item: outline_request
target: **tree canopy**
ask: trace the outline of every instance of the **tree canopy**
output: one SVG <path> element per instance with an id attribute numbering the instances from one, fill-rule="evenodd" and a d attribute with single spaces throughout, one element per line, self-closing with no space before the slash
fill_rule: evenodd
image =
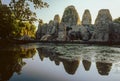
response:
<path id="1" fill-rule="evenodd" d="M 13 15 L 15 19 L 23 21 L 35 21 L 36 19 L 36 13 L 31 10 L 30 11 L 30 6 L 33 5 L 35 9 L 39 8 L 39 9 L 48 7 L 49 6 L 48 3 L 45 2 L 41 0 L 11 0 L 8 6 L 12 12 Z M 2 2 L 2 0 L 0 0 L 1 5 L 3 5 Z"/>
<path id="2" fill-rule="evenodd" d="M 22 36 L 26 34 L 30 36 L 30 37 L 34 37 L 34 35 L 33 35 L 35 32 L 35 27 L 32 22 L 36 20 L 37 20 L 36 15 L 36 13 L 31 10 L 30 11 L 30 6 L 33 5 L 35 9 L 47 8 L 49 6 L 48 3 L 47 3 L 42 0 L 10 0 L 10 3 L 6 4 L 4 4 L 3 5 L 2 0 L 0 0 L 0 38 L 12 38 Z"/>
<path id="3" fill-rule="evenodd" d="M 119 23 L 120 25 L 120 17 L 119 17 L 115 19 L 114 20 L 115 23 Z"/>

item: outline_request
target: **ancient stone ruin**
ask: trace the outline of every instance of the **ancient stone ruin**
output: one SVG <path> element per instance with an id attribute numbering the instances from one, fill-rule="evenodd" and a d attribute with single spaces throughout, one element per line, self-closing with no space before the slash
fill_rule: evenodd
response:
<path id="1" fill-rule="evenodd" d="M 88 9 L 86 9 L 82 17 L 82 25 L 88 25 L 92 24 L 92 20 L 90 12 Z"/>
<path id="2" fill-rule="evenodd" d="M 39 21 L 38 30 L 36 32 L 36 39 L 40 39 L 42 36 L 42 29 L 43 21 L 41 20 Z"/>
<path id="3" fill-rule="evenodd" d="M 54 21 L 58 23 L 60 23 L 60 17 L 57 13 L 54 17 Z"/>
<path id="4" fill-rule="evenodd" d="M 65 8 L 65 10 L 63 14 L 63 16 L 61 22 L 66 24 L 67 26 L 71 26 L 80 24 L 80 19 L 77 11 L 74 6 L 67 6 L 69 7 Z"/>
<path id="5" fill-rule="evenodd" d="M 82 17 L 82 21 L 80 21 L 79 15 L 76 10 L 74 6 L 68 6 L 65 10 L 62 17 L 61 21 L 60 22 L 60 18 L 58 14 L 53 17 L 55 18 L 48 23 L 48 24 L 43 23 L 43 21 L 40 21 L 39 24 L 38 29 L 36 33 L 36 37 L 38 40 L 47 41 L 75 41 L 73 40 L 82 41 L 92 41 L 105 42 L 109 42 L 120 41 L 120 24 L 112 21 L 112 17 L 109 10 L 107 9 L 101 9 L 98 13 L 97 17 L 94 24 L 92 24 L 92 18 L 89 10 L 87 9 L 85 10 L 83 15 Z"/>
<path id="6" fill-rule="evenodd" d="M 109 26 L 112 22 L 112 18 L 110 13 L 108 9 L 101 9 L 98 13 L 98 15 L 95 21 L 95 25 L 94 23 L 95 27 L 94 32 L 92 38 L 92 40 L 99 41 L 109 41 Z"/>

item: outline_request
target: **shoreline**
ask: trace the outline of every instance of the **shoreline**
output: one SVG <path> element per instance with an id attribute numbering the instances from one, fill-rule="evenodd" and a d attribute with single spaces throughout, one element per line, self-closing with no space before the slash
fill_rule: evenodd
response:
<path id="1" fill-rule="evenodd" d="M 120 41 L 83 41 L 79 40 L 73 41 L 47 41 L 33 40 L 19 40 L 11 39 L 7 40 L 9 39 L 5 40 L 6 39 L 0 39 L 0 44 L 22 44 L 35 43 L 48 44 L 52 43 L 53 44 L 83 44 L 96 45 L 120 45 Z"/>

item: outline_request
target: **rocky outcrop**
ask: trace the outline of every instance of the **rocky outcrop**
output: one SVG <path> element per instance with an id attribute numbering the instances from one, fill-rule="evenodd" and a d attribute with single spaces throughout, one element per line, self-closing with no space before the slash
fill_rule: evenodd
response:
<path id="1" fill-rule="evenodd" d="M 91 27 L 87 26 L 80 26 L 79 30 L 81 35 L 81 37 L 83 41 L 87 41 L 91 39 L 92 33 L 91 29 L 93 29 Z"/>
<path id="2" fill-rule="evenodd" d="M 86 9 L 82 17 L 82 25 L 91 25 L 92 20 L 91 15 L 88 9 Z"/>
<path id="3" fill-rule="evenodd" d="M 86 9 L 82 17 L 82 25 L 80 25 L 80 20 L 77 12 L 74 6 L 68 6 L 65 10 L 62 18 L 60 23 L 60 18 L 58 14 L 53 17 L 55 18 L 48 23 L 50 24 L 43 24 L 43 23 L 42 19 L 39 23 L 39 26 L 37 31 L 36 34 L 36 38 L 45 41 L 51 40 L 60 41 L 66 41 L 75 40 L 92 41 L 105 42 L 112 41 L 110 42 L 118 41 L 116 42 L 120 41 L 120 24 L 116 22 L 112 21 L 112 18 L 110 13 L 108 9 L 102 9 L 99 11 L 94 25 L 91 24 L 92 20 L 91 15 L 88 9 Z"/>
<path id="4" fill-rule="evenodd" d="M 58 36 L 57 40 L 60 41 L 65 41 L 66 31 L 66 27 L 64 23 L 60 23 L 59 27 L 58 30 L 59 28 L 58 32 Z"/>
<path id="5" fill-rule="evenodd" d="M 112 23 L 111 25 L 110 23 L 109 32 L 109 41 L 113 42 L 117 42 L 120 41 L 120 24 L 118 23 Z"/>
<path id="6" fill-rule="evenodd" d="M 46 22 L 45 24 L 39 23 L 37 32 L 36 33 L 36 39 L 41 39 L 47 32 L 48 28 L 48 24 Z"/>
<path id="7" fill-rule="evenodd" d="M 42 25 L 41 36 L 42 34 L 42 36 L 46 34 L 48 29 L 48 24 L 46 23 Z"/>
<path id="8" fill-rule="evenodd" d="M 65 9 L 61 22 L 66 24 L 67 26 L 71 26 L 80 24 L 80 19 L 78 14 L 74 6 L 69 6 L 66 8 Z"/>
<path id="9" fill-rule="evenodd" d="M 97 41 L 109 41 L 109 24 L 112 23 L 112 18 L 110 13 L 108 9 L 101 9 L 99 12 L 97 17 L 95 21 L 95 30 L 92 37 L 92 40 Z"/>
<path id="10" fill-rule="evenodd" d="M 68 31 L 68 34 L 67 33 L 69 40 L 81 40 L 82 38 L 81 38 L 81 32 L 79 30 L 80 29 L 80 26 L 72 26 L 72 27 L 69 27 L 70 30 Z M 71 28 L 71 29 L 70 29 Z"/>
<path id="11" fill-rule="evenodd" d="M 59 23 L 55 21 L 53 21 L 51 20 L 48 25 L 47 28 L 48 29 L 44 32 L 47 32 L 42 36 L 41 40 L 45 41 L 52 40 L 56 40 L 56 39 L 58 36 L 58 31 Z M 46 29 L 45 27 L 44 31 Z"/>
<path id="12" fill-rule="evenodd" d="M 36 32 L 36 39 L 39 39 L 43 36 L 41 34 L 43 22 L 41 19 L 39 22 L 38 28 Z"/>
<path id="13" fill-rule="evenodd" d="M 54 17 L 54 21 L 58 23 L 60 23 L 60 17 L 57 13 Z"/>
<path id="14" fill-rule="evenodd" d="M 20 38 L 18 39 L 21 40 L 34 40 L 32 38 L 27 35 L 25 35 Z"/>
<path id="15" fill-rule="evenodd" d="M 72 28 L 68 33 L 69 40 L 78 40 L 89 41 L 87 40 L 91 39 L 92 33 L 93 35 L 93 29 L 94 31 L 93 25 L 86 26 L 88 25 L 84 26 L 83 25 L 79 26 L 73 26 Z"/>

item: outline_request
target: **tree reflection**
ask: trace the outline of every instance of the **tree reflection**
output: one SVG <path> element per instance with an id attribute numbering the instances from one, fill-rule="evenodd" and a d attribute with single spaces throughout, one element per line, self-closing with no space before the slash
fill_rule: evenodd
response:
<path id="1" fill-rule="evenodd" d="M 88 71 L 89 71 L 91 64 L 91 62 L 87 60 L 83 60 L 82 62 L 85 70 Z"/>
<path id="2" fill-rule="evenodd" d="M 3 50 L 0 50 L 0 81 L 7 81 L 11 78 L 14 73 L 21 74 L 22 67 L 26 64 L 23 60 L 23 58 L 31 58 L 34 54 L 35 56 L 35 49 L 25 49 L 20 47 L 18 48 L 15 47 L 15 48 Z"/>
<path id="3" fill-rule="evenodd" d="M 109 75 L 110 69 L 111 71 L 112 63 L 108 63 L 96 62 L 96 66 L 98 70 L 98 73 L 101 75 Z"/>

